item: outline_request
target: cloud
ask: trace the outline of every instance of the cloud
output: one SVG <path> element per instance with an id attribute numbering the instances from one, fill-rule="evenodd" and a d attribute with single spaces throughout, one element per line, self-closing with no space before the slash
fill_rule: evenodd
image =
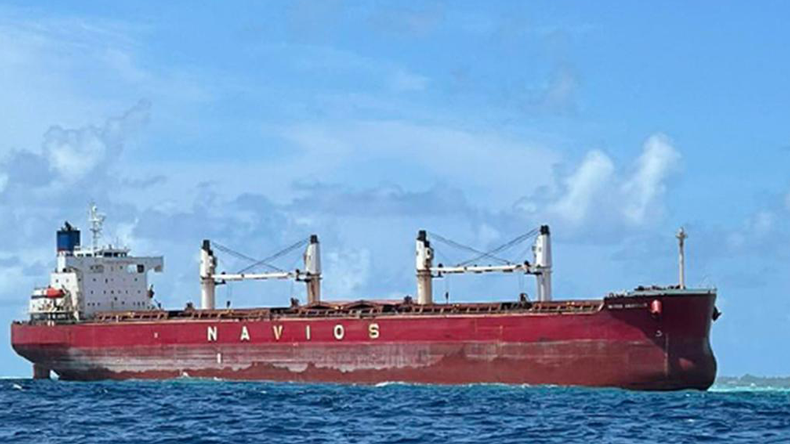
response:
<path id="1" fill-rule="evenodd" d="M 107 119 L 101 126 L 88 125 L 80 128 L 64 128 L 60 126 L 52 126 L 46 131 L 40 152 L 29 150 L 15 150 L 0 162 L 0 176 L 5 177 L 0 193 L 8 198 L 13 197 L 8 193 L 13 193 L 15 202 L 33 198 L 33 193 L 38 192 L 51 195 L 67 195 L 73 192 L 89 192 L 103 189 L 108 183 L 116 180 L 110 173 L 113 163 L 119 158 L 128 139 L 147 123 L 151 105 L 146 101 L 141 101 L 120 116 Z M 71 187 L 67 185 L 81 182 L 84 187 Z"/>
<path id="2" fill-rule="evenodd" d="M 52 257 L 50 245 L 42 243 L 41 239 L 50 236 L 56 222 L 65 219 L 84 220 L 85 208 L 90 200 L 96 200 L 102 203 L 112 202 L 119 207 L 123 206 L 114 196 L 122 186 L 123 179 L 116 169 L 116 164 L 129 140 L 147 122 L 150 105 L 142 101 L 119 116 L 106 119 L 102 125 L 88 125 L 78 128 L 66 128 L 56 125 L 45 132 L 40 150 L 14 150 L 0 160 L 0 177 L 5 178 L 0 189 L 0 202 L 7 210 L 0 213 L 0 230 L 14 234 L 3 241 L 2 251 L 18 255 L 25 265 L 48 262 Z"/>
<path id="3" fill-rule="evenodd" d="M 637 161 L 636 169 L 633 174 L 622 186 L 623 193 L 627 200 L 623 212 L 630 222 L 638 225 L 644 222 L 646 217 L 654 212 L 651 207 L 665 192 L 666 188 L 665 181 L 668 175 L 678 168 L 681 156 L 674 148 L 670 139 L 662 134 L 654 134 L 645 142 L 642 154 Z"/>
<path id="4" fill-rule="evenodd" d="M 44 136 L 43 151 L 50 164 L 50 168 L 68 183 L 83 179 L 88 174 L 96 170 L 108 168 L 120 155 L 123 149 L 123 144 L 130 134 L 146 124 L 148 120 L 151 106 L 149 102 L 142 100 L 121 116 L 109 119 L 100 127 L 88 126 L 77 129 L 65 129 L 59 126 L 54 126 L 49 129 Z"/>
<path id="5" fill-rule="evenodd" d="M 557 214 L 564 219 L 576 224 L 583 222 L 586 218 L 591 207 L 601 195 L 601 191 L 608 187 L 611 181 L 615 168 L 610 158 L 600 151 L 595 150 L 588 153 L 576 171 L 564 180 L 565 194 L 556 202 L 551 204 L 548 211 Z"/>
<path id="6" fill-rule="evenodd" d="M 642 152 L 631 169 L 616 166 L 609 156 L 597 149 L 589 152 L 570 174 L 555 176 L 556 186 L 544 188 L 533 194 L 518 201 L 515 209 L 530 218 L 558 223 L 568 230 L 586 232 L 592 229 L 614 233 L 623 228 L 638 229 L 661 219 L 664 207 L 663 199 L 669 177 L 677 171 L 681 156 L 667 137 L 661 134 L 654 134 L 647 139 L 643 146 Z"/>

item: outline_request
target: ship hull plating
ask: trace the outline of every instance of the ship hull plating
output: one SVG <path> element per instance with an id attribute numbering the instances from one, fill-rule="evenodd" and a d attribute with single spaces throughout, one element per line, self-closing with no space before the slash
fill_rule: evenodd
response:
<path id="1" fill-rule="evenodd" d="M 254 380 L 359 383 L 395 381 L 447 384 L 486 383 L 576 385 L 652 390 L 707 389 L 716 377 L 716 362 L 709 343 L 709 331 L 714 309 L 715 292 L 606 298 L 595 311 L 582 313 L 520 312 L 491 314 L 391 315 L 301 318 L 178 320 L 151 322 L 101 322 L 66 325 L 13 324 L 11 341 L 16 351 L 40 368 L 50 369 L 66 380 L 197 377 Z M 655 312 L 655 301 L 660 301 L 660 312 Z"/>

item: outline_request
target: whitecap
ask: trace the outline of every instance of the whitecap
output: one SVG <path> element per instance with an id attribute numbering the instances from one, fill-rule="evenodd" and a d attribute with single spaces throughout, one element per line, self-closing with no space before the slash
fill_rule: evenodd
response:
<path id="1" fill-rule="evenodd" d="M 380 382 L 375 384 L 374 387 L 379 387 L 398 386 L 402 386 L 409 385 L 409 384 L 399 381 L 383 381 L 385 382 Z"/>

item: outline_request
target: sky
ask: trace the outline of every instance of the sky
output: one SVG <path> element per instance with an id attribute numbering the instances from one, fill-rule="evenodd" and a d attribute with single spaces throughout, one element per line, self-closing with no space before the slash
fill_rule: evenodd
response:
<path id="1" fill-rule="evenodd" d="M 721 375 L 790 375 L 790 165 L 789 8 L 784 2 L 765 2 L 758 8 L 714 1 L 643 3 L 407 1 L 357 2 L 325 1 L 199 3 L 195 2 L 3 2 L 0 6 L 0 231 L 0 322 L 26 318 L 27 301 L 33 287 L 46 285 L 55 263 L 55 232 L 66 219 L 87 232 L 87 206 L 93 200 L 107 216 L 104 241 L 130 246 L 135 254 L 165 256 L 165 273 L 150 276 L 160 302 L 174 309 L 199 300 L 198 251 L 204 237 L 258 259 L 315 233 L 321 238 L 324 268 L 323 295 L 327 299 L 398 298 L 415 292 L 413 252 L 416 230 L 425 229 L 477 249 L 489 249 L 545 223 L 552 227 L 555 299 L 592 299 L 639 285 L 677 283 L 677 228 L 687 229 L 687 284 L 696 287 L 717 287 L 721 316 L 710 333 Z M 457 276 L 434 283 L 437 297 L 460 301 L 512 300 L 522 291 L 535 294 L 534 278 L 508 276 Z M 304 287 L 288 282 L 244 283 L 219 288 L 218 304 L 231 300 L 233 306 L 286 305 L 290 297 L 304 298 Z M 9 328 L 0 329 L 0 376 L 29 376 L 31 367 L 10 349 Z M 469 258 L 468 253 L 436 243 L 439 259 L 449 264 Z M 221 268 L 236 272 L 247 263 L 221 255 Z M 299 266 L 299 252 L 276 262 L 285 269 Z M 527 248 L 510 252 L 509 260 L 532 259 Z"/>

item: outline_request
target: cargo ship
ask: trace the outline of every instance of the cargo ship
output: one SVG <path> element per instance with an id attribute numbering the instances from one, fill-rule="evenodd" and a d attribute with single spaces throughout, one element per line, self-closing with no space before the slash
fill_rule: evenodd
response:
<path id="1" fill-rule="evenodd" d="M 29 319 L 11 324 L 11 339 L 14 350 L 32 363 L 34 378 L 50 378 L 53 373 L 63 380 L 199 378 L 372 384 L 393 381 L 440 384 L 498 383 L 513 384 L 544 384 L 654 390 L 708 389 L 716 377 L 716 361 L 708 340 L 712 322 L 720 315 L 715 306 L 716 289 L 686 289 L 684 273 L 684 231 L 679 231 L 679 285 L 642 287 L 589 300 L 553 300 L 552 295 L 552 258 L 550 229 L 545 225 L 522 237 L 532 243 L 532 261 L 480 266 L 475 262 L 493 258 L 498 250 L 480 253 L 474 260 L 454 265 L 434 264 L 433 236 L 424 231 L 417 232 L 415 255 L 416 295 L 394 300 L 331 301 L 321 298 L 321 265 L 319 240 L 314 234 L 298 245 L 305 246 L 303 269 L 254 272 L 260 261 L 237 273 L 218 272 L 216 250 L 228 251 L 205 239 L 199 252 L 200 308 L 190 303 L 182 310 L 166 310 L 154 303 L 147 273 L 164 271 L 163 257 L 132 257 L 129 249 L 100 245 L 103 217 L 92 205 L 89 221 L 93 235 L 92 246 L 81 247 L 80 231 L 67 223 L 57 234 L 57 263 L 48 286 L 34 290 L 29 302 Z M 534 300 L 525 294 L 500 302 L 456 303 L 433 301 L 432 280 L 461 273 L 522 273 L 536 276 L 537 288 Z M 292 279 L 306 284 L 306 299 L 277 307 L 247 308 L 215 308 L 215 287 L 237 280 Z"/>

